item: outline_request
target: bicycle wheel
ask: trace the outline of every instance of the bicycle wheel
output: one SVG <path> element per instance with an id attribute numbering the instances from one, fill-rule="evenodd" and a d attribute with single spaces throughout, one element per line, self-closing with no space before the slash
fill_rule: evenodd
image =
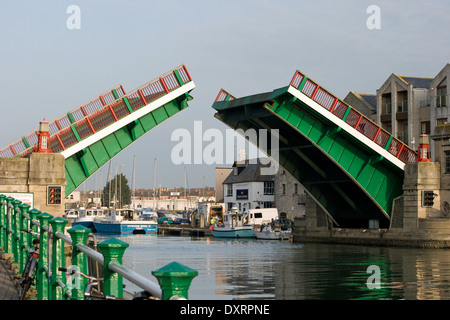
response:
<path id="1" fill-rule="evenodd" d="M 21 300 L 25 300 L 28 291 L 35 278 L 35 270 L 37 263 L 37 259 L 31 254 L 27 260 L 24 270 L 22 274 L 22 278 L 20 282 L 19 293 Z"/>

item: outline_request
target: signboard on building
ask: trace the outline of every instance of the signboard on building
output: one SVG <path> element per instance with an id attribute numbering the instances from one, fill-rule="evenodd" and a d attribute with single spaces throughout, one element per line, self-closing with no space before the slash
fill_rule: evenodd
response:
<path id="1" fill-rule="evenodd" d="M 34 208 L 34 194 L 32 193 L 11 192 L 1 192 L 0 190 L 0 194 L 2 194 L 6 196 L 7 197 L 11 197 L 20 201 L 25 204 L 30 205 L 31 208 Z"/>
<path id="2" fill-rule="evenodd" d="M 248 189 L 239 189 L 241 190 L 236 190 L 236 200 L 248 200 Z"/>

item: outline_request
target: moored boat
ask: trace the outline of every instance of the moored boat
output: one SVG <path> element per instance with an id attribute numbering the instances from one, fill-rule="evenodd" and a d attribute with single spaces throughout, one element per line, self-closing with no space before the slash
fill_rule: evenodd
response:
<path id="1" fill-rule="evenodd" d="M 65 218 L 72 222 L 73 221 L 75 221 L 78 217 L 79 219 L 79 212 L 76 210 L 73 209 L 65 211 Z"/>
<path id="2" fill-rule="evenodd" d="M 289 239 L 289 237 L 292 233 L 292 228 L 293 224 L 291 220 L 285 219 L 278 219 L 271 222 L 273 223 L 261 225 L 259 229 L 255 227 L 254 233 L 257 239 L 274 240 L 280 240 Z"/>
<path id="3" fill-rule="evenodd" d="M 110 209 L 105 211 L 105 216 L 102 218 L 98 218 L 93 221 L 95 230 L 100 233 L 121 234 L 138 234 L 157 233 L 158 226 L 157 222 L 153 220 L 149 220 L 141 219 L 141 217 L 138 217 L 136 213 L 133 209 Z"/>
<path id="4" fill-rule="evenodd" d="M 78 218 L 77 218 L 72 222 L 72 226 L 81 225 L 92 230 L 92 231 L 96 231 L 93 223 L 94 219 L 96 219 L 104 217 L 104 210 L 102 209 L 94 208 L 90 208 L 88 209 L 80 209 L 79 212 Z"/>
<path id="5" fill-rule="evenodd" d="M 243 214 L 236 210 L 232 210 L 232 211 L 223 215 L 223 221 L 224 222 L 220 221 L 211 227 L 211 232 L 214 237 L 221 238 L 254 238 L 255 236 L 253 229 L 251 225 L 245 225 L 243 222 Z"/>

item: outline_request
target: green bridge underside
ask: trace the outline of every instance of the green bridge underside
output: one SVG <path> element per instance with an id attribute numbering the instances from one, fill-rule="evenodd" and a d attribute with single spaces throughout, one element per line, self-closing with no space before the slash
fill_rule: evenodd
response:
<path id="1" fill-rule="evenodd" d="M 188 107 L 189 92 L 175 99 L 150 112 L 133 122 L 121 128 L 79 152 L 65 159 L 65 171 L 67 183 L 65 190 L 66 197 L 86 180 L 90 176 L 94 173 L 116 155 L 147 132 L 156 126 L 180 111 Z"/>
<path id="2" fill-rule="evenodd" d="M 287 92 L 288 86 L 274 91 L 228 101 L 215 102 L 212 107 L 217 110 L 215 117 L 234 129 L 279 129 L 279 162 L 282 167 L 293 175 L 334 221 L 336 225 L 343 227 L 359 227 L 368 228 L 368 219 L 378 219 L 381 227 L 389 227 L 393 199 L 402 194 L 404 171 L 395 166 L 355 138 Z M 268 153 L 272 155 L 275 150 L 271 150 L 269 141 Z"/>

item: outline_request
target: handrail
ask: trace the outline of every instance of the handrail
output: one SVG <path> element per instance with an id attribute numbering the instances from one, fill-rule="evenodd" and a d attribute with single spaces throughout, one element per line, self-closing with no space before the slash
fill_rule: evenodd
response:
<path id="1" fill-rule="evenodd" d="M 122 265 L 122 257 L 128 244 L 113 237 L 98 244 L 100 253 L 86 245 L 91 230 L 80 225 L 67 230 L 70 236 L 64 233 L 65 227 L 68 221 L 60 217 L 54 217 L 47 213 L 43 213 L 16 199 L 0 194 L 0 246 L 4 248 L 5 257 L 12 260 L 11 264 L 16 269 L 18 274 L 22 274 L 26 262 L 28 251 L 32 246 L 33 240 L 39 236 L 39 257 L 36 275 L 37 300 L 85 300 L 84 294 L 85 280 L 80 276 L 80 287 L 73 287 L 72 283 L 67 283 L 67 279 L 59 268 L 65 268 L 65 244 L 72 246 L 72 267 L 78 268 L 84 274 L 88 274 L 87 257 L 103 265 L 104 276 L 104 295 L 123 298 L 123 277 L 158 299 L 187 299 L 189 286 L 192 280 L 199 272 L 176 263 L 172 263 L 152 273 L 158 280 L 159 285 Z M 33 230 L 32 234 L 25 234 L 22 230 Z"/>
<path id="2" fill-rule="evenodd" d="M 109 265 L 109 267 L 111 270 L 121 275 L 128 280 L 146 290 L 153 296 L 160 298 L 162 297 L 162 291 L 160 287 L 153 282 L 142 276 L 134 272 L 126 267 L 115 262 L 114 262 Z"/>
<path id="3" fill-rule="evenodd" d="M 228 101 L 237 99 L 236 98 L 236 97 L 230 94 L 230 93 L 223 89 L 221 89 L 217 97 L 216 96 L 215 102 Z"/>
<path id="4" fill-rule="evenodd" d="M 176 68 L 141 86 L 127 94 L 121 85 L 114 88 L 104 94 L 77 108 L 53 121 L 49 124 L 50 130 L 50 148 L 53 153 L 59 153 L 110 125 L 115 122 L 167 94 L 193 80 L 184 64 Z M 0 150 L 0 157 L 11 157 L 18 156 L 23 157 L 33 151 L 37 144 L 37 132 L 34 132 Z M 27 142 L 28 146 L 27 148 L 25 142 L 27 136 L 33 136 L 33 142 Z M 17 145 L 21 146 L 17 150 L 13 147 Z"/>

